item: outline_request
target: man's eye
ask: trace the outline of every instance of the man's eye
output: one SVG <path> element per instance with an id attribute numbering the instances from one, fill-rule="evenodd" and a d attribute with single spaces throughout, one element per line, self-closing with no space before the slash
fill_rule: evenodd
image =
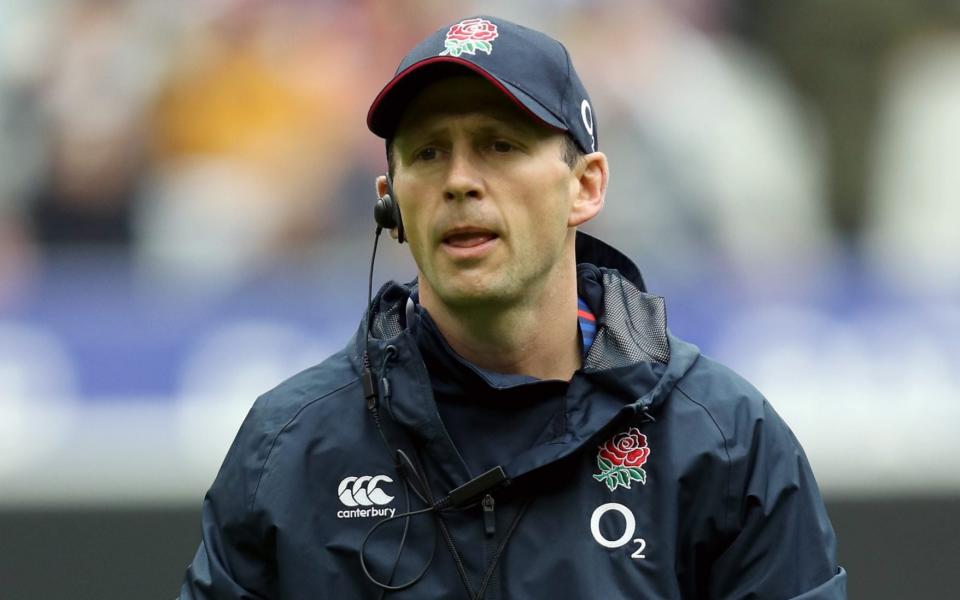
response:
<path id="1" fill-rule="evenodd" d="M 418 160 L 424 160 L 429 161 L 435 159 L 437 153 L 436 149 L 431 147 L 427 147 L 420 150 L 415 155 Z"/>
<path id="2" fill-rule="evenodd" d="M 508 142 L 504 141 L 495 141 L 493 144 L 493 148 L 496 152 L 501 153 L 505 153 L 510 152 L 513 148 L 512 144 Z"/>

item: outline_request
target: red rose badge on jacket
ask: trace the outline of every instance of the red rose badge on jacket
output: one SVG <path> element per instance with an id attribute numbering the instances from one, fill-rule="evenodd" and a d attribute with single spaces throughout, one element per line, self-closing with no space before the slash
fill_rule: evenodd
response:
<path id="1" fill-rule="evenodd" d="M 446 35 L 445 44 L 445 50 L 441 52 L 440 56 L 448 55 L 457 57 L 463 54 L 475 55 L 478 49 L 490 56 L 493 49 L 492 43 L 499 35 L 495 24 L 485 19 L 479 18 L 472 18 L 460 22 L 450 27 Z"/>
<path id="2" fill-rule="evenodd" d="M 650 449 L 647 445 L 647 437 L 632 426 L 628 431 L 616 434 L 599 447 L 597 462 L 601 472 L 593 475 L 594 479 L 604 483 L 611 492 L 619 486 L 631 489 L 631 482 L 637 481 L 645 485 L 646 473 L 642 468 L 650 454 Z"/>

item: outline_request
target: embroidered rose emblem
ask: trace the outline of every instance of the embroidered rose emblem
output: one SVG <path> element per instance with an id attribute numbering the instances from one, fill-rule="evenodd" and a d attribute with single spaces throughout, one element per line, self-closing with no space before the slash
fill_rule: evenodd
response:
<path id="1" fill-rule="evenodd" d="M 446 35 L 444 52 L 440 52 L 440 56 L 448 55 L 457 57 L 463 54 L 475 55 L 477 49 L 489 55 L 493 48 L 492 43 L 498 36 L 497 26 L 492 22 L 478 17 L 462 21 L 450 27 Z"/>
<path id="2" fill-rule="evenodd" d="M 592 475 L 595 479 L 606 484 L 609 490 L 613 491 L 620 485 L 630 490 L 632 480 L 645 484 L 646 474 L 642 468 L 650 454 L 650 449 L 647 445 L 647 437 L 632 426 L 628 431 L 617 434 L 600 446 L 597 458 L 597 463 L 601 473 Z"/>

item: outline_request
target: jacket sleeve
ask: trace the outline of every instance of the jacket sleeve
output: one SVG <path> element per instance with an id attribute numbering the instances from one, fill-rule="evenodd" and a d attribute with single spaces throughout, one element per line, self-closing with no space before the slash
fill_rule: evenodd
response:
<path id="1" fill-rule="evenodd" d="M 202 509 L 201 543 L 188 569 L 180 593 L 179 600 L 260 600 L 272 597 L 271 587 L 275 572 L 271 528 L 265 525 L 264 512 L 256 507 L 256 490 L 263 471 L 267 436 L 258 418 L 258 408 L 256 404 L 241 427 L 212 486 L 205 496 Z"/>
<path id="2" fill-rule="evenodd" d="M 731 541 L 712 565 L 709 588 L 711 598 L 724 599 L 756 598 L 806 600 L 837 600 L 846 598 L 846 572 L 837 565 L 835 535 L 808 461 L 799 443 L 788 427 L 765 400 L 761 400 L 759 413 L 738 423 L 737 432 L 729 442 L 731 461 L 731 491 L 738 496 L 732 504 L 737 511 L 729 517 Z"/>

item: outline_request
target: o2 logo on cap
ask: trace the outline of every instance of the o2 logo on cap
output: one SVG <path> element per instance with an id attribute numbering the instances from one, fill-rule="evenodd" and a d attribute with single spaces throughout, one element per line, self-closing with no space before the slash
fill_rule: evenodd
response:
<path id="1" fill-rule="evenodd" d="M 591 105 L 587 99 L 584 99 L 581 104 L 581 117 L 586 130 L 591 138 L 591 151 L 595 151 L 595 144 L 596 144 L 594 132 L 594 123 Z"/>

